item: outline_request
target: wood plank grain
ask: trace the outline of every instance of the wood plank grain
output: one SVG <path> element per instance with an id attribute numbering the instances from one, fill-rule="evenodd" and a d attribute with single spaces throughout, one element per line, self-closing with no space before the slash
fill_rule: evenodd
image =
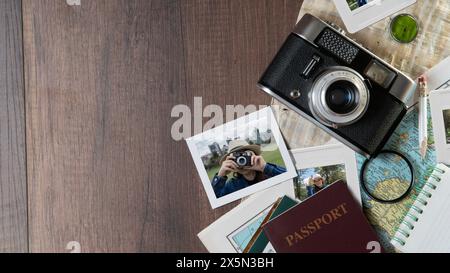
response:
<path id="1" fill-rule="evenodd" d="M 25 123 L 24 90 L 23 75 L 22 31 L 21 0 L 0 0 L 0 252 L 24 252 L 28 251 L 27 232 L 27 209 L 26 186 Z"/>
<path id="2" fill-rule="evenodd" d="M 180 94 L 174 102 L 187 104 L 193 109 L 192 100 L 193 96 L 201 97 L 204 105 L 216 104 L 225 109 L 226 105 L 266 105 L 270 104 L 270 98 L 256 88 L 256 84 L 261 74 L 269 63 L 294 25 L 302 1 L 292 0 L 263 1 L 257 0 L 231 1 L 183 1 L 182 23 L 184 42 L 184 52 L 186 68 L 186 93 Z M 204 250 L 196 236 L 187 237 L 189 233 L 196 234 L 233 207 L 237 203 L 213 211 L 210 206 L 187 147 L 184 143 L 175 143 L 176 147 L 175 155 L 180 155 L 177 164 L 183 164 L 184 173 L 190 178 L 189 185 L 190 193 L 187 198 L 195 198 L 191 204 L 195 206 L 188 209 L 190 217 L 194 217 L 187 228 L 186 235 L 192 248 L 187 248 L 188 245 L 180 244 L 179 249 L 188 251 Z M 177 180 L 178 174 L 172 174 L 172 178 Z"/>
<path id="3" fill-rule="evenodd" d="M 82 252 L 154 252 L 205 251 L 195 234 L 228 209 L 211 210 L 185 142 L 172 140 L 170 132 L 172 123 L 171 110 L 175 105 L 184 104 L 192 107 L 194 96 L 203 97 L 203 104 L 269 104 L 269 98 L 256 90 L 255 84 L 258 77 L 295 21 L 300 3 L 296 0 L 258 1 L 223 1 L 107 0 L 85 1 L 78 7 L 69 7 L 62 1 L 38 0 L 23 0 L 27 131 L 30 248 L 32 252 L 63 252 L 69 241 L 80 241 Z"/>

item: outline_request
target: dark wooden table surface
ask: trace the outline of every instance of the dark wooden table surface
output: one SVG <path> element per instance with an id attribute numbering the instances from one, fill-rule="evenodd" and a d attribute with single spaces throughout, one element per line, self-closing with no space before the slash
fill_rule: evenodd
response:
<path id="1" fill-rule="evenodd" d="M 268 104 L 271 99 L 255 88 L 256 81 L 294 24 L 301 5 L 300 0 L 150 0 L 81 0 L 81 6 L 68 6 L 65 0 L 0 0 L 0 252 L 67 252 L 66 247 L 70 241 L 80 242 L 82 252 L 164 252 L 205 251 L 196 234 L 234 205 L 212 211 L 185 143 L 171 139 L 171 127 L 176 118 L 171 117 L 171 108 L 182 103 L 193 108 L 194 97 L 202 97 L 203 105 Z"/>

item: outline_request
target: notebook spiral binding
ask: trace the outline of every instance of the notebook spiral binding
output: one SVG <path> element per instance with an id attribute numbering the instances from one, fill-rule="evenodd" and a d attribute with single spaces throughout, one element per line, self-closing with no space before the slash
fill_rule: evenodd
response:
<path id="1" fill-rule="evenodd" d="M 406 244 L 406 240 L 398 237 L 397 235 L 400 234 L 406 238 L 410 237 L 411 232 L 414 228 L 415 223 L 419 221 L 420 215 L 424 213 L 424 209 L 428 204 L 427 198 L 428 199 L 432 197 L 431 191 L 435 191 L 438 187 L 438 185 L 441 180 L 441 175 L 445 174 L 445 170 L 440 169 L 439 167 L 435 167 L 433 173 L 431 174 L 429 179 L 424 185 L 417 197 L 415 202 L 412 206 L 397 231 L 397 234 L 391 239 L 403 246 Z M 420 206 L 416 204 L 420 202 Z"/>

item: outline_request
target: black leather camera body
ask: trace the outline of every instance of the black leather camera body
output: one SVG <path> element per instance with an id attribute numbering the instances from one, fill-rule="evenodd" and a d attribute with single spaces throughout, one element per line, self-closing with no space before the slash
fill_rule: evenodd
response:
<path id="1" fill-rule="evenodd" d="M 260 88 L 327 132 L 357 152 L 369 158 L 377 154 L 383 147 L 407 112 L 407 102 L 414 95 L 416 88 L 416 83 L 408 77 L 367 50 L 342 34 L 332 26 L 307 13 L 300 21 L 293 32 L 289 36 L 261 78 L 258 84 Z"/>
<path id="2" fill-rule="evenodd" d="M 252 156 L 247 154 L 246 152 L 236 152 L 234 153 L 233 154 L 234 160 L 236 163 L 240 168 L 252 166 L 251 162 L 251 158 Z"/>

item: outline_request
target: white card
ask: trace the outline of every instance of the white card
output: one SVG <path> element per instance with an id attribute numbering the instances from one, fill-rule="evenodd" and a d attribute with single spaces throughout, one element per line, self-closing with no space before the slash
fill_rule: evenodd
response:
<path id="1" fill-rule="evenodd" d="M 430 101 L 432 118 L 434 138 L 435 140 L 436 154 L 438 163 L 442 163 L 450 165 L 450 89 L 445 89 L 441 90 L 433 91 L 430 94 Z"/>
<path id="2" fill-rule="evenodd" d="M 358 174 L 356 156 L 354 151 L 342 144 L 335 144 L 302 149 L 292 150 L 291 153 L 294 158 L 298 176 L 294 181 L 294 187 L 296 199 L 302 201 L 313 196 L 320 190 L 329 186 L 339 180 L 343 180 L 347 185 L 356 200 L 361 204 L 361 198 L 359 178 Z M 321 178 L 321 180 L 315 178 Z"/>
<path id="3" fill-rule="evenodd" d="M 417 2 L 415 0 L 333 0 L 338 11 L 347 29 L 351 34 L 359 31 L 366 27 L 379 21 Z"/>

